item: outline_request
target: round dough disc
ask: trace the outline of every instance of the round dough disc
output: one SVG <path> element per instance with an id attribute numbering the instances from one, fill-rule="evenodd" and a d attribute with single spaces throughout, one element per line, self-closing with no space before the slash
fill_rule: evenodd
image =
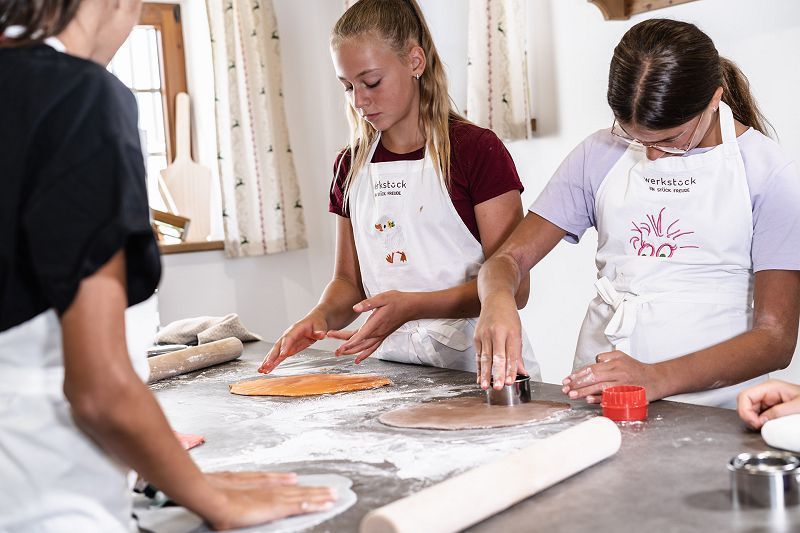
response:
<path id="1" fill-rule="evenodd" d="M 390 380 L 382 376 L 366 374 L 310 374 L 308 375 L 266 378 L 241 382 L 229 385 L 231 393 L 240 395 L 257 396 L 307 396 L 372 389 L 391 384 Z"/>
<path id="2" fill-rule="evenodd" d="M 493 428 L 527 424 L 542 421 L 556 414 L 570 409 L 570 404 L 550 401 L 533 401 L 513 406 L 488 405 L 484 397 L 471 396 L 450 399 L 407 406 L 384 413 L 379 417 L 379 421 L 390 426 L 405 428 L 456 430 Z"/>

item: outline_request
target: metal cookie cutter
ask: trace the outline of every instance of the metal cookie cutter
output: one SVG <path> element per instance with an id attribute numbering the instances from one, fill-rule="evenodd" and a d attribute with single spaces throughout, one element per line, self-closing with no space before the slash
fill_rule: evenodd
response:
<path id="1" fill-rule="evenodd" d="M 531 394 L 530 377 L 518 374 L 515 381 L 512 385 L 505 385 L 501 390 L 496 390 L 491 386 L 486 391 L 488 405 L 496 405 L 511 406 L 529 402 L 531 398 Z"/>
<path id="2" fill-rule="evenodd" d="M 779 509 L 800 503 L 800 457 L 789 452 L 773 451 L 767 451 L 755 454 L 742 453 L 732 458 L 728 464 L 728 469 L 731 473 L 731 488 L 733 501 L 736 506 L 747 507 L 757 507 Z"/>

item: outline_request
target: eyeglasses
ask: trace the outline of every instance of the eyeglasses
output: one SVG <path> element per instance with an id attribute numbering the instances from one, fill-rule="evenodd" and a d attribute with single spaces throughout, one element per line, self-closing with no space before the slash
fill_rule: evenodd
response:
<path id="1" fill-rule="evenodd" d="M 677 155 L 684 155 L 691 149 L 696 134 L 705 114 L 705 110 L 703 110 L 696 125 L 693 130 L 689 141 L 684 148 L 664 146 L 661 146 L 656 143 L 646 143 L 638 140 L 628 134 L 615 118 L 611 130 L 611 134 L 632 145 L 639 146 L 643 148 L 652 148 L 668 154 Z M 683 136 L 688 129 L 680 133 L 678 137 Z"/>

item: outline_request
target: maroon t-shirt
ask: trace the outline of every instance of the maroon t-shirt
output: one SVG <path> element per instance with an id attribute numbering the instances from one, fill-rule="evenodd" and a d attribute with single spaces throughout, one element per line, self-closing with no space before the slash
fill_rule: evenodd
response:
<path id="1" fill-rule="evenodd" d="M 499 138 L 490 130 L 468 123 L 451 121 L 449 130 L 451 143 L 450 196 L 452 202 L 464 223 L 480 243 L 480 239 L 474 206 L 513 190 L 524 191 L 511 156 Z M 348 210 L 343 204 L 343 184 L 350 167 L 350 157 L 349 150 L 344 150 L 337 157 L 334 166 L 335 178 L 331 187 L 329 211 L 344 217 L 349 217 Z M 379 144 L 372 158 L 372 163 L 424 159 L 424 148 L 405 154 L 395 154 Z"/>

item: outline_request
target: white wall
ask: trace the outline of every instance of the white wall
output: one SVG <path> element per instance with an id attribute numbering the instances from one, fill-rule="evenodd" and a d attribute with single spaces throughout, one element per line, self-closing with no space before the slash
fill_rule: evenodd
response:
<path id="1" fill-rule="evenodd" d="M 611 124 L 612 116 L 605 101 L 608 64 L 615 44 L 629 27 L 647 17 L 672 17 L 696 23 L 713 38 L 720 52 L 738 63 L 750 79 L 754 93 L 779 134 L 782 145 L 800 161 L 800 111 L 793 98 L 800 81 L 796 58 L 800 48 L 800 3 L 795 0 L 703 0 L 658 11 L 623 22 L 605 22 L 598 9 L 584 0 L 529 0 L 529 23 L 533 48 L 530 55 L 538 133 L 533 140 L 509 144 L 525 186 L 524 205 L 531 204 L 563 157 L 588 134 Z M 305 205 L 310 249 L 259 258 L 225 260 L 221 251 L 164 257 L 165 273 L 159 298 L 162 323 L 186 316 L 239 312 L 248 326 L 270 338 L 276 338 L 290 322 L 300 317 L 315 303 L 331 272 L 334 241 L 334 215 L 327 214 L 327 196 L 333 156 L 346 139 L 340 88 L 334 78 L 327 47 L 328 32 L 341 12 L 341 2 L 330 0 L 275 0 L 282 41 L 284 84 L 291 137 Z M 579 245 L 561 244 L 534 270 L 531 301 L 521 315 L 542 365 L 544 379 L 555 383 L 568 373 L 580 323 L 593 292 L 595 233 L 589 231 Z M 466 100 L 466 3 L 461 0 L 420 0 L 451 79 L 451 95 L 462 110 Z M 800 359 L 783 375 L 800 383 Z"/>

